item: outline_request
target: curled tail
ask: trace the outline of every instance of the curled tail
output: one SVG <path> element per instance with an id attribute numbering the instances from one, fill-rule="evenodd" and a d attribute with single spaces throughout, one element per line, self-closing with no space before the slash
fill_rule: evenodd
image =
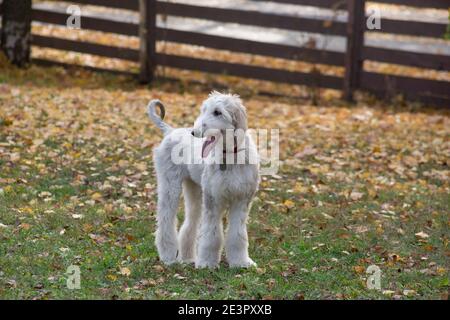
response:
<path id="1" fill-rule="evenodd" d="M 161 129 L 164 135 L 165 135 L 171 131 L 173 129 L 169 125 L 164 122 L 163 121 L 163 120 L 165 116 L 165 108 L 161 101 L 156 99 L 155 100 L 151 100 L 149 104 L 148 103 L 147 111 L 149 118 L 154 122 L 156 126 Z M 158 106 L 160 110 L 161 114 L 159 117 L 156 113 L 156 106 Z"/>

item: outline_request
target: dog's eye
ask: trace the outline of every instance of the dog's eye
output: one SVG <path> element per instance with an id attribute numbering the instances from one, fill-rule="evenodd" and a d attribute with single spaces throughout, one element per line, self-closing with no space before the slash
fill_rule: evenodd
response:
<path id="1" fill-rule="evenodd" d="M 219 111 L 217 110 L 216 110 L 215 110 L 213 114 L 215 115 L 213 116 L 219 116 L 223 114 Z"/>

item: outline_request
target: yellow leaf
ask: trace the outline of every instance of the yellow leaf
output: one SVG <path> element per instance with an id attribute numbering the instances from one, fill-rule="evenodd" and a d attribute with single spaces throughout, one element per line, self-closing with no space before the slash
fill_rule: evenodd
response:
<path id="1" fill-rule="evenodd" d="M 438 267 L 437 270 L 436 270 L 439 275 L 444 275 L 446 273 L 446 269 L 442 267 Z"/>
<path id="2" fill-rule="evenodd" d="M 90 224 L 85 223 L 82 227 L 83 231 L 88 233 L 92 231 L 93 230 L 93 226 Z"/>
<path id="3" fill-rule="evenodd" d="M 33 213 L 33 209 L 30 207 L 26 207 L 21 209 L 24 213 L 32 214 Z"/>
<path id="4" fill-rule="evenodd" d="M 72 147 L 72 144 L 68 142 L 66 142 L 62 144 L 63 147 L 69 149 L 73 148 Z"/>
<path id="5" fill-rule="evenodd" d="M 424 207 L 425 205 L 424 206 L 423 202 L 417 201 L 415 204 L 418 209 L 419 207 L 419 209 Z"/>
<path id="6" fill-rule="evenodd" d="M 93 194 L 92 193 L 91 199 L 94 200 L 100 200 L 102 198 L 102 194 L 101 194 L 97 192 Z"/>
<path id="7" fill-rule="evenodd" d="M 381 151 L 381 150 L 380 146 L 374 146 L 372 150 L 373 153 L 380 153 Z"/>
<path id="8" fill-rule="evenodd" d="M 362 266 L 353 266 L 353 269 L 356 273 L 361 274 L 365 272 L 365 268 Z"/>
<path id="9" fill-rule="evenodd" d="M 384 295 L 393 296 L 391 295 L 395 294 L 395 291 L 389 290 L 383 290 L 382 293 Z"/>
<path id="10" fill-rule="evenodd" d="M 109 280 L 114 281 L 117 279 L 117 276 L 116 276 L 112 274 L 109 274 L 106 276 Z"/>
<path id="11" fill-rule="evenodd" d="M 308 188 L 302 185 L 301 183 L 297 182 L 294 187 L 293 190 L 296 193 L 304 193 L 308 192 Z"/>
<path id="12" fill-rule="evenodd" d="M 383 230 L 382 226 L 377 226 L 376 229 L 377 234 L 383 234 L 384 232 L 384 228 Z"/>
<path id="13" fill-rule="evenodd" d="M 369 188 L 368 190 L 368 194 L 371 199 L 373 199 L 377 197 L 377 191 L 375 189 Z"/>
<path id="14" fill-rule="evenodd" d="M 289 209 L 292 209 L 295 205 L 295 203 L 294 202 L 290 200 L 287 200 L 284 202 L 284 206 Z"/>

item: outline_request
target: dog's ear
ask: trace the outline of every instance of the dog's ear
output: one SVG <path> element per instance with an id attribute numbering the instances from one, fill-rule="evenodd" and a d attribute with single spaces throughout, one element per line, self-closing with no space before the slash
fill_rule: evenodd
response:
<path id="1" fill-rule="evenodd" d="M 248 128 L 247 120 L 247 116 L 245 107 L 241 104 L 239 104 L 235 109 L 234 114 L 233 112 L 233 117 L 235 129 L 235 139 L 236 147 L 240 147 L 244 141 L 245 139 L 245 134 Z"/>
<path id="2" fill-rule="evenodd" d="M 244 132 L 247 131 L 248 127 L 247 120 L 247 116 L 245 107 L 241 104 L 240 105 L 236 107 L 233 113 L 233 120 L 235 128 L 236 129 L 240 129 L 244 131 Z"/>

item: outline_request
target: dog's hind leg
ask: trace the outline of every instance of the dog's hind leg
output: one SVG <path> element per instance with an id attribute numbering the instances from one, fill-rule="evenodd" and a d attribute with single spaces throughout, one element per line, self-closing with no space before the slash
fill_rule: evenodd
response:
<path id="1" fill-rule="evenodd" d="M 173 174 L 171 175 L 166 172 L 158 172 L 158 199 L 157 228 L 155 241 L 159 254 L 160 260 L 166 264 L 171 264 L 177 261 L 178 248 L 177 233 L 177 218 L 176 216 L 180 198 L 182 181 L 180 175 Z"/>
<path id="2" fill-rule="evenodd" d="M 182 262 L 188 263 L 195 262 L 196 239 L 198 226 L 200 221 L 202 200 L 202 194 L 201 187 L 190 179 L 186 179 L 183 183 L 183 191 L 185 203 L 185 219 L 181 228 L 180 228 L 178 241 L 180 253 L 179 258 Z"/>
<path id="3" fill-rule="evenodd" d="M 226 238 L 226 248 L 225 248 L 227 260 L 231 268 L 232 267 L 250 267 L 256 265 L 248 254 L 247 218 L 249 209 L 249 202 L 246 200 L 241 200 L 232 204 L 230 208 L 229 219 L 229 223 Z"/>

